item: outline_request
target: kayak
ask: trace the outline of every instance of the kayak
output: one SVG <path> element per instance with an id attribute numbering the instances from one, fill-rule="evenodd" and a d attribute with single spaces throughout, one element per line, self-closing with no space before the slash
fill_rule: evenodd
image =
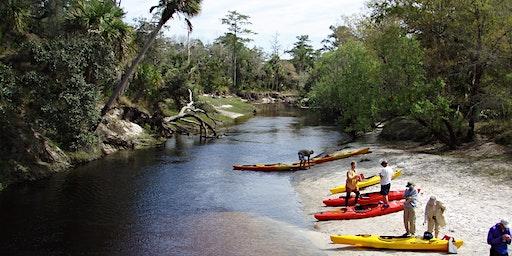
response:
<path id="1" fill-rule="evenodd" d="M 350 157 L 351 156 L 370 153 L 369 152 L 369 148 L 359 148 L 361 149 L 347 150 L 342 150 L 334 152 L 330 154 L 324 155 L 320 155 L 313 158 L 310 161 L 316 164 L 321 163 L 327 162 Z"/>
<path id="2" fill-rule="evenodd" d="M 307 169 L 299 166 L 300 162 L 290 163 L 291 164 L 285 163 L 261 164 L 245 165 L 233 165 L 233 170 L 263 171 L 294 171 L 296 170 Z M 322 155 L 316 156 L 310 159 L 310 164 L 305 165 L 310 167 L 316 164 L 340 159 L 345 158 L 356 155 L 369 153 L 369 148 L 360 148 L 362 149 L 348 150 L 342 150 L 326 155 Z"/>
<path id="3" fill-rule="evenodd" d="M 300 166 L 299 167 L 299 163 L 286 164 L 282 163 L 278 163 L 274 164 L 265 164 L 243 165 L 235 165 L 233 166 L 234 170 L 239 170 L 258 171 L 291 171 L 303 169 L 305 168 Z M 315 163 L 310 163 L 312 164 L 306 166 L 313 166 L 314 164 Z"/>
<path id="4" fill-rule="evenodd" d="M 376 204 L 383 200 L 383 196 L 378 192 L 374 192 L 368 193 L 361 194 L 359 198 L 357 203 L 361 205 Z M 343 196 L 338 198 L 331 198 L 323 200 L 323 203 L 327 206 L 345 206 L 345 197 Z M 390 191 L 388 195 L 388 200 L 390 201 L 403 199 L 403 195 L 405 190 L 398 191 Z M 348 206 L 349 205 L 351 206 L 355 204 L 355 197 L 353 196 L 349 198 Z"/>
<path id="5" fill-rule="evenodd" d="M 318 213 L 313 216 L 320 221 L 333 220 L 337 220 L 358 219 L 367 218 L 384 215 L 400 211 L 404 209 L 404 204 L 405 200 L 401 200 L 399 201 L 389 201 L 389 207 L 386 208 L 381 204 L 362 205 L 358 207 L 354 206 L 350 206 L 331 211 L 327 211 Z"/>
<path id="6" fill-rule="evenodd" d="M 435 238 L 428 240 L 419 237 L 387 236 L 369 235 L 331 235 L 330 237 L 332 242 L 336 244 L 346 244 L 364 247 L 368 247 L 382 249 L 411 250 L 434 251 L 448 251 L 448 246 L 449 240 L 439 239 Z M 454 240 L 454 245 L 458 248 L 463 245 L 463 240 Z"/>
<path id="7" fill-rule="evenodd" d="M 359 189 L 360 188 L 362 188 L 374 185 L 380 183 L 380 179 L 381 179 L 379 175 L 375 175 L 363 179 L 363 180 L 358 182 Z M 333 194 L 342 193 L 346 191 L 345 185 L 340 185 L 340 186 L 330 189 L 331 194 Z M 402 171 L 403 170 L 398 169 L 396 170 L 395 170 L 391 178 L 394 179 L 400 176 Z"/>

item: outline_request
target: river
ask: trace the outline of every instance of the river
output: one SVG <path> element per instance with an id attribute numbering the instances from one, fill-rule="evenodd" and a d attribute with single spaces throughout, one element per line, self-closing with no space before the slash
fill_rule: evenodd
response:
<path id="1" fill-rule="evenodd" d="M 0 255 L 324 255 L 323 251 L 319 249 L 306 238 L 303 231 L 310 229 L 311 222 L 304 213 L 300 200 L 291 183 L 294 173 L 266 173 L 234 171 L 231 166 L 236 163 L 246 164 L 296 161 L 298 150 L 304 148 L 313 149 L 317 152 L 333 148 L 345 138 L 335 127 L 315 124 L 295 111 L 270 111 L 266 110 L 257 116 L 239 125 L 229 128 L 221 139 L 202 144 L 197 137 L 177 136 L 169 140 L 164 146 L 142 150 L 121 152 L 40 181 L 10 187 L 0 195 Z"/>

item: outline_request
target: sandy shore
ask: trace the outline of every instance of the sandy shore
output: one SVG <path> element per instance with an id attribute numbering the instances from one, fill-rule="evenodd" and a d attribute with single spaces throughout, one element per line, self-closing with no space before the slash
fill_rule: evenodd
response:
<path id="1" fill-rule="evenodd" d="M 347 145 L 354 148 L 361 147 L 370 147 L 373 153 L 319 165 L 307 171 L 297 172 L 293 179 L 293 183 L 301 199 L 307 219 L 314 231 L 309 232 L 310 240 L 329 255 L 435 255 L 444 253 L 419 252 L 382 251 L 330 244 L 329 234 L 361 234 L 400 235 L 405 232 L 403 225 L 403 212 L 367 219 L 317 222 L 311 214 L 331 209 L 322 205 L 323 199 L 329 196 L 329 188 L 345 183 L 345 174 L 351 161 L 357 161 L 359 171 L 367 176 L 378 174 L 380 160 L 386 158 L 393 168 L 401 168 L 405 171 L 402 176 L 392 182 L 392 190 L 404 189 L 407 181 L 414 181 L 421 190 L 419 198 L 420 204 L 416 211 L 416 234 L 423 234 L 427 227 L 423 225 L 424 207 L 430 196 L 434 195 L 448 207 L 445 214 L 448 225 L 441 230 L 441 237 L 445 234 L 464 240 L 464 244 L 459 250 L 459 255 L 488 255 L 489 247 L 486 243 L 488 229 L 502 218 L 512 221 L 512 188 L 511 184 L 512 162 L 501 156 L 499 161 L 483 157 L 477 159 L 470 155 L 452 154 L 441 155 L 421 153 L 384 144 L 377 142 L 374 134 L 369 134 L 363 141 Z M 380 186 L 373 186 L 363 192 L 378 191 Z"/>

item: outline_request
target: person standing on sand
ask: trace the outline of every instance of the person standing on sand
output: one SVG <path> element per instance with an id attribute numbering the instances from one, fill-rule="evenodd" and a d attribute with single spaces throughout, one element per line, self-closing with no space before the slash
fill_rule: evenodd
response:
<path id="1" fill-rule="evenodd" d="M 389 207 L 388 200 L 388 196 L 390 189 L 393 171 L 391 167 L 388 166 L 388 162 L 386 160 L 382 160 L 381 163 L 382 168 L 380 174 L 379 173 L 381 180 L 380 179 L 381 188 L 380 193 L 383 197 L 384 204 L 383 207 L 385 208 Z"/>
<path id="2" fill-rule="evenodd" d="M 415 235 L 416 228 L 415 225 L 416 220 L 415 209 L 417 205 L 417 201 L 418 191 L 416 190 L 415 185 L 413 182 L 408 182 L 406 186 L 408 188 L 404 193 L 404 197 L 406 200 L 404 204 L 404 224 L 406 232 L 403 236 L 408 236 Z"/>
<path id="3" fill-rule="evenodd" d="M 431 196 L 425 207 L 425 215 L 423 225 L 427 222 L 427 231 L 432 234 L 433 230 L 436 239 L 439 234 L 439 228 L 445 226 L 446 222 L 444 216 L 445 207 L 442 202 L 438 201 L 435 196 Z"/>
<path id="4" fill-rule="evenodd" d="M 355 192 L 355 204 L 357 204 L 358 198 L 360 194 L 358 184 L 357 184 L 360 179 L 360 177 L 357 173 L 356 168 L 356 162 L 352 161 L 351 164 L 351 169 L 347 171 L 346 188 L 345 208 L 348 204 L 350 198 L 351 192 Z"/>
<path id="5" fill-rule="evenodd" d="M 487 240 L 487 243 L 491 245 L 490 252 L 490 256 L 508 256 L 508 244 L 511 244 L 511 235 L 508 221 L 502 220 L 489 229 Z"/>
<path id="6" fill-rule="evenodd" d="M 309 150 L 303 149 L 298 151 L 299 163 L 299 168 L 306 167 L 306 161 L 308 165 L 308 169 L 310 166 L 310 157 L 314 152 L 313 150 Z M 307 161 L 306 159 L 307 156 Z"/>

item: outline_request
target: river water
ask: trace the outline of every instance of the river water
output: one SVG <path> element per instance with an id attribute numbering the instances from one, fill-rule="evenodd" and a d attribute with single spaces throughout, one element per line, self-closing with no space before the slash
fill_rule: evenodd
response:
<path id="1" fill-rule="evenodd" d="M 168 141 L 164 146 L 143 150 L 120 152 L 113 155 L 41 181 L 11 187 L 0 195 L 0 255 L 324 255 L 323 251 L 315 247 L 303 234 L 303 230 L 311 229 L 311 222 L 303 212 L 303 208 L 291 182 L 295 173 L 267 173 L 234 171 L 231 166 L 236 163 L 246 164 L 296 161 L 298 150 L 304 148 L 312 149 L 318 152 L 331 149 L 346 138 L 333 126 L 313 125 L 306 118 L 294 111 L 274 112 L 265 111 L 259 115 L 226 131 L 226 137 L 207 143 L 201 143 L 197 137 L 178 136 Z"/>

